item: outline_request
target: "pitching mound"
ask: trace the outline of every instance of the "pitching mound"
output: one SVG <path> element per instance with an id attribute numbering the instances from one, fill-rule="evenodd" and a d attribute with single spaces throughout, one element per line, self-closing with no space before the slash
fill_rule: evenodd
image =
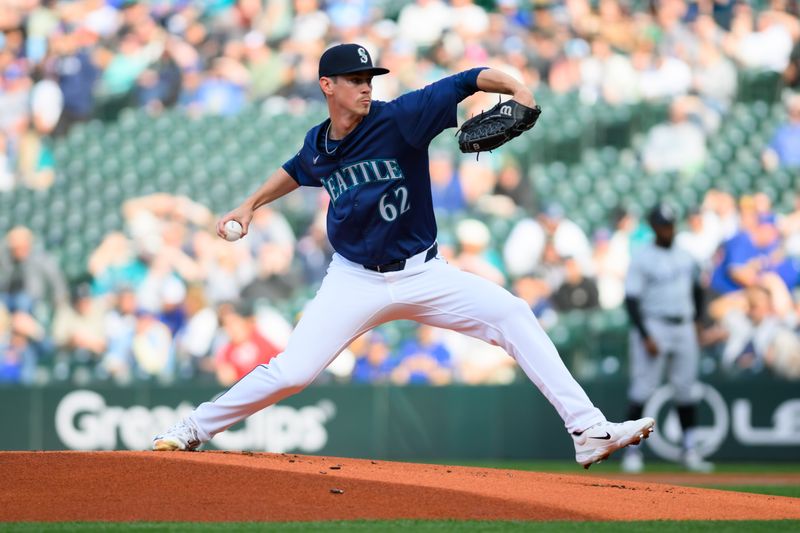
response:
<path id="1" fill-rule="evenodd" d="M 187 453 L 124 452 L 0 452 L 0 521 L 299 521 L 349 519 L 467 519 L 568 520 L 800 519 L 800 499 L 699 489 L 633 481 L 607 480 L 587 475 L 567 475 L 293 455 L 211 452 Z"/>

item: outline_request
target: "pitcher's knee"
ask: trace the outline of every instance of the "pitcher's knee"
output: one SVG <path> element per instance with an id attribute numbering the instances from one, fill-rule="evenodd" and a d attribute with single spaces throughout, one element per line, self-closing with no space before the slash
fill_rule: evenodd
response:
<path id="1" fill-rule="evenodd" d="M 498 322 L 501 324 L 507 324 L 515 326 L 529 326 L 529 324 L 537 322 L 532 310 L 525 301 L 520 298 L 509 295 L 509 298 L 505 299 L 499 307 L 498 312 L 499 317 Z"/>
<path id="2" fill-rule="evenodd" d="M 272 369 L 274 373 L 277 387 L 281 390 L 290 391 L 293 393 L 299 392 L 306 387 L 313 381 L 314 377 L 313 373 L 309 372 L 304 369 L 291 368 L 287 368 L 280 366 L 273 366 Z"/>

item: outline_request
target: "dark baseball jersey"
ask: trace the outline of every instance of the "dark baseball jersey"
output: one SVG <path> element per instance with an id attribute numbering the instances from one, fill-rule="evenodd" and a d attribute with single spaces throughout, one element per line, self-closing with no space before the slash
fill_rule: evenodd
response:
<path id="1" fill-rule="evenodd" d="M 330 198 L 327 220 L 328 237 L 334 249 L 345 258 L 357 263 L 369 265 L 383 264 L 410 257 L 430 247 L 436 239 L 437 231 L 432 204 L 428 152 L 429 143 L 443 130 L 457 125 L 457 104 L 478 90 L 477 77 L 482 68 L 475 68 L 445 78 L 422 89 L 408 93 L 390 102 L 373 101 L 368 115 L 341 142 L 333 143 L 327 138 L 330 118 L 308 131 L 300 152 L 282 166 L 301 186 L 325 186 Z"/>

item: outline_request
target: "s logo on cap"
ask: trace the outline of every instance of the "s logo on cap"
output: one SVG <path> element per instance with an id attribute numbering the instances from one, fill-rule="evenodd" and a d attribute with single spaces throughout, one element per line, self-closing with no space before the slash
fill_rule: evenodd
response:
<path id="1" fill-rule="evenodd" d="M 369 59 L 367 53 L 365 49 L 361 47 L 360 46 L 357 50 L 357 51 L 359 55 L 361 63 L 365 63 L 364 64 L 368 63 Z"/>

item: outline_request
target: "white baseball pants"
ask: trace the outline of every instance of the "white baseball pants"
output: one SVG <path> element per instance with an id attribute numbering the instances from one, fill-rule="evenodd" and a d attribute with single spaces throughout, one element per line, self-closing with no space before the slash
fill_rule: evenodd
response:
<path id="1" fill-rule="evenodd" d="M 426 262 L 424 251 L 408 260 L 403 271 L 383 273 L 371 271 L 336 254 L 316 296 L 306 307 L 284 351 L 266 364 L 257 367 L 214 401 L 201 404 L 190 416 L 205 441 L 252 414 L 305 388 L 345 348 L 361 334 L 387 321 L 405 319 L 461 332 L 504 348 L 556 409 L 568 431 L 581 431 L 605 419 L 564 365 L 557 351 L 526 303 L 492 282 L 457 269 L 438 257 Z"/>
<path id="2" fill-rule="evenodd" d="M 630 335 L 630 379 L 629 400 L 644 405 L 661 384 L 666 376 L 674 391 L 674 402 L 679 405 L 692 405 L 698 400 L 693 395 L 699 372 L 699 347 L 694 323 L 690 320 L 679 324 L 674 324 L 654 318 L 645 318 L 645 325 L 648 332 L 659 348 L 659 354 L 654 357 L 648 354 L 640 333 L 635 328 Z"/>

